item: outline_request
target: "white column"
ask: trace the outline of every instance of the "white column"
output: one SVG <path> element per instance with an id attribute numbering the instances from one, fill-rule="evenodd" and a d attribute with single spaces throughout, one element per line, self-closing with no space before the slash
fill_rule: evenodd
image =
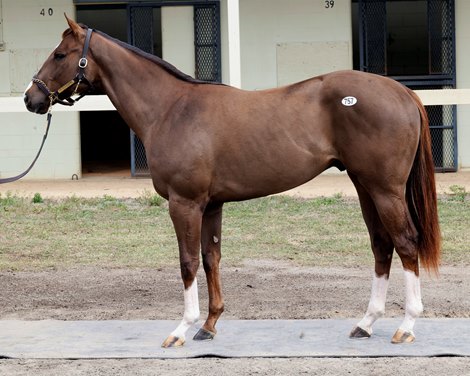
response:
<path id="1" fill-rule="evenodd" d="M 239 8 L 239 0 L 227 0 L 228 41 L 229 71 L 229 85 L 239 88 L 241 87 L 241 66 L 240 43 L 240 31 Z"/>

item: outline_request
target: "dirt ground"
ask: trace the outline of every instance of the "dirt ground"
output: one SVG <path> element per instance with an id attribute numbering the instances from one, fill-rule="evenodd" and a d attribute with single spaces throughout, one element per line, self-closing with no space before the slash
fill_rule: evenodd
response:
<path id="1" fill-rule="evenodd" d="M 182 285 L 177 268 L 156 270 L 140 269 L 114 269 L 89 267 L 35 272 L 0 272 L 0 319 L 40 320 L 45 319 L 70 320 L 158 319 L 181 319 L 183 307 Z M 337 268 L 303 267 L 266 260 L 249 260 L 239 267 L 221 267 L 226 306 L 222 319 L 277 319 L 360 318 L 366 309 L 370 293 L 372 257 L 371 265 L 352 268 Z M 298 374 L 321 375 L 355 374 L 370 375 L 464 375 L 470 368 L 470 358 L 386 358 L 362 359 L 354 358 L 229 359 L 151 360 L 147 359 L 101 360 L 0 360 L 0 375 L 159 375 L 165 373 L 176 375 L 291 375 Z M 109 178 L 97 176 L 76 181 L 46 182 L 23 181 L 9 186 L 0 186 L 0 193 L 10 192 L 29 196 L 39 191 L 44 197 L 85 196 L 101 196 L 105 194 L 117 197 L 133 197 L 141 195 L 144 190 L 152 190 L 148 179 L 137 180 L 120 177 Z M 443 266 L 439 280 L 422 274 L 423 301 L 425 308 L 424 317 L 470 317 L 470 274 L 465 266 Z M 353 187 L 344 175 L 329 175 L 320 177 L 305 186 L 289 193 L 308 197 L 341 193 L 347 196 L 354 195 Z M 394 262 L 386 310 L 386 317 L 401 317 L 404 313 L 403 279 L 399 264 Z M 470 192 L 470 171 L 457 174 L 437 174 L 438 190 L 443 194 L 452 185 L 460 185 Z M 202 318 L 207 314 L 207 295 L 204 275 L 200 274 L 199 279 Z M 159 346 L 163 338 L 155 338 L 155 345 Z M 416 330 L 419 336 L 419 322 Z"/>

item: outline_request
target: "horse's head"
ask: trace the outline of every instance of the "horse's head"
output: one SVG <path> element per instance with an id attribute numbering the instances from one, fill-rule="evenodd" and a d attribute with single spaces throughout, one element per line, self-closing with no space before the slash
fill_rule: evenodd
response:
<path id="1" fill-rule="evenodd" d="M 45 114 L 54 103 L 69 104 L 74 103 L 69 98 L 76 94 L 81 94 L 90 89 L 95 74 L 93 64 L 89 64 L 90 58 L 88 51 L 88 46 L 84 48 L 89 41 L 90 35 L 87 43 L 87 30 L 72 20 L 65 16 L 70 28 L 63 32 L 61 43 L 54 50 L 34 77 L 24 94 L 24 100 L 28 110 L 40 114 Z M 84 53 L 87 59 L 82 59 Z"/>

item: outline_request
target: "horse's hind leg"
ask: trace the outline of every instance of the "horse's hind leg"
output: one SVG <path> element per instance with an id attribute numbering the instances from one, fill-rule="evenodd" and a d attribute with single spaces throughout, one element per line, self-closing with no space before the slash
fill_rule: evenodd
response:
<path id="1" fill-rule="evenodd" d="M 221 238 L 222 216 L 222 204 L 209 204 L 203 215 L 201 238 L 201 247 L 203 260 L 203 264 L 206 275 L 209 295 L 209 313 L 206 321 L 203 326 L 194 337 L 194 340 L 209 340 L 213 339 L 216 333 L 215 326 L 224 309 L 224 304 L 221 289 L 219 266 L 221 255 Z"/>
<path id="2" fill-rule="evenodd" d="M 354 175 L 349 174 L 356 187 L 358 194 L 364 219 L 370 235 L 371 245 L 375 259 L 375 272 L 373 276 L 372 288 L 370 300 L 366 314 L 353 330 L 349 333 L 351 338 L 368 338 L 372 333 L 372 326 L 376 320 L 384 314 L 386 297 L 388 287 L 389 275 L 392 259 L 394 245 L 377 212 L 375 205 L 370 196 Z"/>
<path id="3" fill-rule="evenodd" d="M 394 185 L 390 184 L 386 187 L 379 184 L 370 185 L 368 190 L 374 202 L 378 214 L 383 225 L 393 242 L 396 251 L 401 259 L 405 275 L 406 299 L 405 316 L 404 320 L 395 334 L 392 339 L 392 343 L 409 343 L 414 341 L 415 337 L 413 331 L 414 324 L 416 320 L 422 312 L 423 308 L 421 300 L 419 277 L 418 246 L 418 233 L 411 218 L 405 198 L 405 187 L 398 184 Z"/>

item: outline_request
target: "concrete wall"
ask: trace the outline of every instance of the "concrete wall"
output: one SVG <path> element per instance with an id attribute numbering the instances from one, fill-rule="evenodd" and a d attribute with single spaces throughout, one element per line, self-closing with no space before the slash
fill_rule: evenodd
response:
<path id="1" fill-rule="evenodd" d="M 172 64 L 185 73 L 193 77 L 195 76 L 195 60 L 194 41 L 193 6 L 179 6 L 177 7 L 162 7 L 162 58 Z"/>
<path id="2" fill-rule="evenodd" d="M 274 87 L 297 81 L 334 70 L 347 69 L 352 69 L 352 42 L 351 5 L 350 1 L 336 1 L 333 8 L 325 8 L 325 2 L 320 0 L 297 0 L 293 1 L 275 0 L 240 0 L 241 67 L 242 71 L 242 89 L 262 89 Z"/>
<path id="3" fill-rule="evenodd" d="M 67 26 L 64 16 L 64 12 L 71 16 L 75 13 L 72 0 L 1 0 L 4 50 L 0 51 L 0 96 L 21 96 L 33 75 L 60 40 L 61 34 Z M 29 166 L 39 147 L 45 127 L 46 117 L 27 113 L 0 113 L 0 176 L 5 177 L 20 173 Z M 42 154 L 36 165 L 27 177 L 31 178 L 69 178 L 74 174 L 80 175 L 80 141 L 78 113 L 56 113 L 53 117 L 50 135 Z"/>
<path id="4" fill-rule="evenodd" d="M 457 83 L 457 88 L 470 88 L 470 71 L 468 68 L 470 65 L 470 50 L 468 47 L 470 44 L 470 24 L 468 21 L 470 14 L 470 1 L 466 0 L 455 0 L 456 12 L 456 61 Z M 470 105 L 457 105 L 457 126 L 459 167 L 462 168 L 470 169 Z"/>

